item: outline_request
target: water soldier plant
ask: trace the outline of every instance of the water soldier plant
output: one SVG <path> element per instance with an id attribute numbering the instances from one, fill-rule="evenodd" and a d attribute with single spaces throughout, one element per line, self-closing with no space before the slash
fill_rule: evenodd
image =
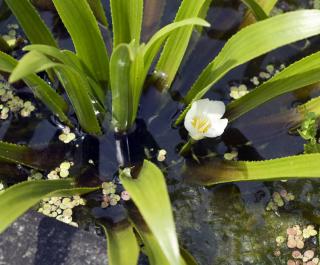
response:
<path id="1" fill-rule="evenodd" d="M 31 89 L 37 99 L 47 106 L 65 127 L 61 138 L 66 144 L 73 140 L 70 128 L 80 127 L 81 132 L 95 136 L 103 134 L 112 128 L 116 135 L 125 135 L 133 129 L 138 114 L 141 95 L 148 76 L 161 77 L 163 93 L 169 90 L 181 65 L 194 30 L 199 30 L 196 26 L 207 27 L 211 26 L 204 20 L 211 1 L 207 0 L 182 0 L 174 22 L 157 31 L 146 43 L 140 43 L 143 15 L 143 0 L 110 0 L 112 30 L 109 26 L 100 1 L 72 0 L 53 0 L 54 6 L 72 40 L 75 51 L 60 49 L 57 42 L 29 0 L 5 0 L 8 6 L 20 24 L 31 44 L 22 49 L 27 53 L 19 60 L 4 52 L 0 52 L 0 71 L 10 74 L 9 82 L 14 83 L 21 80 Z M 101 212 L 121 201 L 126 216 L 114 223 L 102 215 L 95 213 L 97 223 L 101 225 L 107 236 L 109 261 L 111 265 L 137 264 L 140 251 L 147 255 L 150 264 L 193 265 L 197 263 L 187 251 L 179 246 L 169 197 L 164 175 L 160 168 L 146 159 L 139 164 L 119 163 L 117 179 L 121 192 L 114 183 L 101 183 L 88 187 L 82 185 L 77 176 L 70 177 L 68 172 L 61 172 L 61 162 L 66 161 L 61 154 L 60 161 L 47 159 L 50 153 L 48 148 L 40 149 L 0 141 L 0 157 L 3 162 L 17 164 L 49 173 L 45 180 L 14 181 L 0 193 L 0 232 L 4 231 L 15 219 L 42 200 L 42 206 L 49 198 L 77 196 L 92 193 L 100 196 Z M 230 71 L 240 65 L 282 46 L 320 34 L 320 10 L 302 10 L 269 17 L 269 12 L 277 1 L 267 1 L 270 5 L 261 5 L 253 0 L 244 2 L 249 8 L 256 21 L 240 30 L 228 40 L 220 52 L 203 71 L 181 102 L 185 107 L 174 124 L 178 127 L 183 121 L 191 139 L 181 153 L 188 156 L 192 146 L 205 137 L 217 137 L 223 134 L 227 124 L 275 97 L 320 81 L 320 52 L 315 53 L 292 64 L 250 92 L 227 104 L 211 99 L 202 99 L 210 89 Z M 185 175 L 195 182 L 205 186 L 228 182 L 261 180 L 268 181 L 283 179 L 320 177 L 320 154 L 314 153 L 257 162 L 216 160 L 187 169 Z M 301 124 L 306 113 L 312 112 L 315 118 L 320 115 L 320 96 L 297 108 L 296 123 Z M 112 33 L 112 48 L 108 49 L 100 30 Z M 75 112 L 76 121 L 71 110 Z M 304 130 L 304 136 L 309 134 Z"/>

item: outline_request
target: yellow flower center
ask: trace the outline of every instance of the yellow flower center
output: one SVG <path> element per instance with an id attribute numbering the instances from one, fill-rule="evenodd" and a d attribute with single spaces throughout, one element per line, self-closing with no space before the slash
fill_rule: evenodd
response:
<path id="1" fill-rule="evenodd" d="M 192 123 L 191 123 L 194 128 L 199 132 L 197 133 L 207 133 L 211 126 L 211 123 L 208 118 L 204 117 L 199 117 L 197 116 L 193 118 Z"/>

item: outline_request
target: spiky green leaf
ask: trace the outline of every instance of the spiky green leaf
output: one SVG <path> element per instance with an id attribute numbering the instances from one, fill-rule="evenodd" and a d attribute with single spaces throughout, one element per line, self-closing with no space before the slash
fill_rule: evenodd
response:
<path id="1" fill-rule="evenodd" d="M 16 219 L 37 203 L 44 198 L 56 196 L 67 196 L 78 195 L 88 193 L 96 190 L 99 188 L 82 188 L 76 187 L 73 179 L 67 179 L 63 180 L 44 180 L 28 181 L 20 183 L 10 187 L 0 194 L 0 234 Z"/>
<path id="2" fill-rule="evenodd" d="M 293 156 L 271 160 L 246 162 L 242 161 L 229 161 L 215 160 L 205 164 L 187 167 L 184 173 L 185 177 L 192 182 L 202 185 L 212 185 L 222 183 L 245 181 L 270 181 L 299 178 L 320 178 L 320 154 L 305 154 L 303 155 Z"/>
<path id="3" fill-rule="evenodd" d="M 267 14 L 259 4 L 256 0 L 242 0 L 243 3 L 249 7 L 251 11 L 254 15 L 257 21 L 263 20 L 267 18 L 268 18 L 268 16 Z"/>
<path id="4" fill-rule="evenodd" d="M 317 52 L 292 64 L 276 75 L 246 95 L 228 104 L 225 116 L 231 121 L 236 119 L 247 112 L 276 97 L 283 94 L 320 81 L 319 70 L 320 72 L 320 52 Z"/>
<path id="5" fill-rule="evenodd" d="M 170 87 L 174 79 L 182 61 L 188 46 L 194 27 L 194 25 L 190 25 L 179 29 L 173 34 L 167 40 L 158 62 L 156 68 L 157 72 L 164 72 L 166 75 L 166 85 L 168 89 Z M 197 17 L 200 15 L 204 15 L 205 13 L 200 14 L 204 7 L 208 6 L 212 0 L 201 0 L 197 1 L 191 0 L 183 0 L 181 4 L 178 12 L 175 19 L 175 22 L 181 21 L 185 19 Z"/>
<path id="6" fill-rule="evenodd" d="M 25 33 L 29 40 L 34 44 L 38 43 L 39 44 L 45 44 L 57 47 L 57 44 L 51 33 L 48 28 L 43 21 L 38 13 L 32 5 L 29 0 L 5 0 L 5 1 L 15 16 Z"/>
<path id="7" fill-rule="evenodd" d="M 114 50 L 119 44 L 128 44 L 135 40 L 136 44 L 139 45 L 140 41 L 143 13 L 143 0 L 130 0 L 129 2 L 126 0 L 110 0 L 111 13 L 112 17 L 113 31 L 113 46 Z"/>
<path id="8" fill-rule="evenodd" d="M 90 76 L 98 82 L 106 89 L 106 84 L 109 80 L 108 73 L 109 61 L 107 51 L 100 31 L 96 20 L 86 0 L 53 0 L 55 6 L 63 22 L 71 37 L 75 47 L 77 55 L 86 67 Z"/>

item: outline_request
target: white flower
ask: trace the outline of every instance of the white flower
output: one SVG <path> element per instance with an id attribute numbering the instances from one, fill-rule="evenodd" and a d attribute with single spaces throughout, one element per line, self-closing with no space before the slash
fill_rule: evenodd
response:
<path id="1" fill-rule="evenodd" d="M 195 140 L 199 140 L 208 137 L 213 138 L 222 135 L 228 123 L 228 119 L 221 119 L 225 112 L 225 104 L 221 101 L 214 101 L 207 99 L 200 99 L 202 100 L 195 101 L 186 115 L 184 123 L 185 128 L 187 129 L 191 138 Z"/>

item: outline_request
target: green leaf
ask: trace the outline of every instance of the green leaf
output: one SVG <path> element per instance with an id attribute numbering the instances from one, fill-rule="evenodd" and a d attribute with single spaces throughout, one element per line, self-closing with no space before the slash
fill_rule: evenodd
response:
<path id="1" fill-rule="evenodd" d="M 160 246 L 158 241 L 152 233 L 138 210 L 134 207 L 131 207 L 128 209 L 130 218 L 134 226 L 135 230 L 139 235 L 143 243 L 143 245 L 142 252 L 146 254 L 148 256 L 148 260 L 150 264 L 151 265 L 170 265 L 170 263 L 164 254 Z"/>
<path id="2" fill-rule="evenodd" d="M 209 23 L 202 19 L 198 18 L 191 18 L 180 21 L 172 23 L 164 27 L 155 33 L 153 36 L 146 45 L 145 48 L 145 67 L 146 73 L 147 73 L 151 65 L 161 46 L 166 39 L 169 35 L 169 34 L 174 33 L 177 29 L 188 26 L 192 25 L 196 25 L 205 27 L 209 27 L 210 25 Z"/>
<path id="3" fill-rule="evenodd" d="M 317 52 L 298 61 L 292 64 L 260 86 L 239 99 L 235 100 L 228 104 L 225 116 L 231 121 L 233 121 L 249 111 L 278 96 L 295 90 L 305 86 L 313 84 L 320 81 L 319 70 L 320 72 L 320 52 Z"/>
<path id="4" fill-rule="evenodd" d="M 36 98 L 43 102 L 50 111 L 58 117 L 60 121 L 68 125 L 69 126 L 73 127 L 72 123 L 67 116 L 67 113 L 69 108 L 67 104 L 63 98 L 52 88 L 43 80 L 35 74 L 33 74 L 24 78 L 23 80 L 32 91 Z"/>
<path id="5" fill-rule="evenodd" d="M 74 66 L 76 69 L 81 63 L 80 61 L 77 57 L 77 63 L 74 62 L 74 60 L 70 59 L 68 55 L 66 53 L 65 55 L 66 50 L 61 50 L 57 48 L 51 46 L 38 44 L 33 44 L 35 45 L 28 45 L 23 48 L 24 51 L 35 51 L 51 57 L 65 64 L 70 66 Z M 71 51 L 66 51 L 68 52 L 74 54 Z M 82 67 L 78 68 L 81 69 L 82 69 Z M 21 60 L 24 58 L 23 56 Z"/>
<path id="6" fill-rule="evenodd" d="M 255 17 L 258 21 L 263 20 L 267 18 L 268 18 L 268 16 L 261 6 L 255 1 L 257 0 L 242 0 L 242 2 L 250 8 Z"/>
<path id="7" fill-rule="evenodd" d="M 46 170 L 51 169 L 56 165 L 55 161 L 51 161 L 49 158 L 50 153 L 48 149 L 34 149 L 29 147 L 25 145 L 19 145 L 0 141 L 0 157 L 2 161 L 4 161 L 16 164 L 20 164 L 29 167 L 41 170 Z"/>
<path id="8" fill-rule="evenodd" d="M 320 117 L 320 96 L 318 96 L 301 105 L 297 107 L 298 112 L 301 114 L 310 113 L 310 112 L 314 113 L 317 117 Z M 303 114 L 302 117 L 303 119 Z"/>
<path id="9" fill-rule="evenodd" d="M 71 123 L 66 115 L 68 109 L 68 105 L 61 96 L 44 81 L 35 74 L 27 75 L 23 80 L 31 89 L 36 97 L 40 99 L 54 114 L 58 116 L 61 121 L 67 123 L 65 124 L 71 125 Z M 0 52 L 0 70 L 6 72 L 11 73 L 18 63 L 14 58 L 4 53 Z"/>
<path id="10" fill-rule="evenodd" d="M 54 67 L 56 64 L 56 62 L 54 62 L 41 53 L 40 53 L 36 51 L 32 51 L 23 56 L 20 60 L 17 65 L 12 72 L 9 78 L 9 83 L 13 83 L 30 75 L 36 73 L 41 72 Z"/>
<path id="11" fill-rule="evenodd" d="M 270 13 L 276 4 L 277 4 L 278 0 L 256 0 L 256 3 L 259 4 L 259 5 L 268 16 L 270 16 Z M 250 10 L 249 9 L 246 13 L 242 23 L 240 27 L 242 28 L 256 22 L 256 19 L 252 11 Z"/>
<path id="12" fill-rule="evenodd" d="M 4 52 L 8 52 L 12 50 L 12 49 L 7 42 L 1 35 L 0 37 L 0 50 Z"/>
<path id="13" fill-rule="evenodd" d="M 32 5 L 29 0 L 5 0 L 5 1 L 15 16 L 25 33 L 28 38 L 32 43 L 45 44 L 57 47 L 57 44 L 55 40 L 47 27 L 41 18 L 38 13 Z"/>
<path id="14" fill-rule="evenodd" d="M 70 100 L 73 106 L 80 124 L 87 133 L 100 134 L 101 132 L 94 108 L 89 95 L 91 88 L 84 74 L 79 72 L 70 66 L 54 62 L 43 54 L 35 50 L 33 50 L 24 56 L 13 71 L 9 80 L 12 82 L 36 72 L 40 72 L 52 68 L 54 69 L 59 79 L 67 93 Z"/>
<path id="15" fill-rule="evenodd" d="M 109 68 L 109 61 L 107 51 L 96 20 L 86 0 L 53 0 L 55 6 L 63 22 L 71 37 L 75 47 L 77 55 L 86 67 L 87 67 L 89 75 L 99 83 L 106 89 L 106 85 L 108 81 Z"/>
<path id="16" fill-rule="evenodd" d="M 124 187 L 129 193 L 133 201 L 138 208 L 141 214 L 160 247 L 169 264 L 174 265 L 181 264 L 179 248 L 173 217 L 170 201 L 164 177 L 161 171 L 153 164 L 145 160 L 141 170 L 137 178 L 133 179 L 124 172 L 120 174 L 121 181 Z"/>
<path id="17" fill-rule="evenodd" d="M 106 27 L 108 27 L 108 22 L 105 13 L 105 11 L 102 4 L 101 0 L 87 0 L 87 1 L 90 6 L 90 7 L 96 18 L 100 23 Z"/>
<path id="18" fill-rule="evenodd" d="M 131 65 L 133 61 L 133 54 L 130 46 L 126 44 L 120 44 L 115 50 L 112 54 L 110 61 L 110 83 L 112 95 L 112 108 L 113 122 L 116 129 L 120 131 L 125 131 L 128 127 L 129 122 L 132 120 L 132 112 L 133 108 L 132 95 L 132 88 L 130 85 L 130 71 Z"/>
<path id="19" fill-rule="evenodd" d="M 205 164 L 187 167 L 184 173 L 185 177 L 192 182 L 195 183 L 208 186 L 223 183 L 246 181 L 270 181 L 299 178 L 320 178 L 320 162 L 319 164 L 320 154 L 305 154 L 303 155 L 293 156 L 270 160 L 253 162 L 235 161 L 229 161 L 215 160 Z"/>
<path id="20" fill-rule="evenodd" d="M 244 28 L 236 34 L 228 41 L 215 59 L 206 67 L 185 97 L 185 103 L 190 104 L 190 103 L 203 97 L 215 83 L 221 79 L 225 74 L 234 68 L 244 63 L 270 51 L 290 43 L 319 34 L 320 32 L 320 10 L 303 10 L 291 12 L 273 17 L 256 23 Z M 181 123 L 187 111 L 184 111 L 177 120 L 176 124 Z"/>
<path id="21" fill-rule="evenodd" d="M 277 4 L 278 0 L 256 0 L 257 3 L 262 7 L 265 12 L 269 16 L 272 10 L 276 4 Z"/>
<path id="22" fill-rule="evenodd" d="M 100 224 L 102 227 L 107 237 L 107 245 L 108 265 L 133 265 L 137 264 L 140 250 L 137 241 L 136 237 L 134 233 L 133 228 L 130 224 L 126 222 L 112 227 Z"/>
<path id="23" fill-rule="evenodd" d="M 185 249 L 181 247 L 180 248 L 181 256 L 182 256 L 186 264 L 187 265 L 198 265 L 198 264 L 193 256 Z"/>
<path id="24" fill-rule="evenodd" d="M 71 67 L 61 64 L 56 64 L 55 69 L 56 73 L 60 81 L 65 89 L 72 104 L 80 124 L 84 131 L 91 134 L 101 134 L 101 129 L 99 123 L 97 119 L 97 114 L 99 114 L 95 112 L 94 106 L 89 95 L 91 89 L 90 85 L 83 75 L 75 70 Z"/>
<path id="25" fill-rule="evenodd" d="M 168 39 L 161 54 L 160 58 L 155 69 L 159 72 L 163 72 L 167 75 L 166 81 L 166 85 L 168 89 L 170 87 L 174 79 L 182 61 L 188 46 L 194 28 L 193 24 L 179 29 L 175 31 L 175 34 L 172 34 Z M 189 18 L 198 17 L 205 6 L 208 6 L 211 0 L 200 0 L 196 1 L 192 0 L 183 0 L 181 4 L 178 12 L 175 19 L 175 22 L 181 21 Z"/>
<path id="26" fill-rule="evenodd" d="M 131 65 L 130 72 L 130 86 L 132 89 L 132 111 L 131 120 L 128 125 L 128 127 L 130 127 L 134 124 L 137 114 L 141 95 L 146 77 L 145 71 L 144 60 L 144 44 L 138 47 L 134 45 L 133 45 L 132 49 L 134 56 L 133 61 Z"/>
<path id="27" fill-rule="evenodd" d="M 73 179 L 66 179 L 64 180 L 44 180 L 28 181 L 20 183 L 10 187 L 0 194 L 0 234 L 16 219 L 37 203 L 44 198 L 58 196 L 67 196 L 78 195 L 88 193 L 96 190 L 100 188 L 76 188 Z"/>
<path id="28" fill-rule="evenodd" d="M 135 40 L 136 44 L 139 45 L 141 32 L 143 13 L 143 0 L 130 0 L 129 2 L 126 0 L 110 0 L 111 13 L 112 17 L 113 33 L 113 48 L 115 49 L 118 45 L 123 43 L 128 44 Z"/>
<path id="29" fill-rule="evenodd" d="M 44 45 L 30 45 L 24 47 L 24 50 L 29 51 L 37 51 L 55 59 L 66 65 L 70 66 L 79 72 L 84 72 L 82 77 L 86 77 L 90 85 L 90 89 L 89 93 L 93 100 L 98 100 L 100 105 L 100 111 L 105 111 L 103 106 L 105 99 L 105 94 L 100 85 L 98 84 L 91 78 L 85 74 L 85 70 L 81 62 L 77 56 L 72 52 L 68 50 L 60 50 L 56 48 L 50 46 Z M 28 67 L 29 70 L 32 69 Z"/>

